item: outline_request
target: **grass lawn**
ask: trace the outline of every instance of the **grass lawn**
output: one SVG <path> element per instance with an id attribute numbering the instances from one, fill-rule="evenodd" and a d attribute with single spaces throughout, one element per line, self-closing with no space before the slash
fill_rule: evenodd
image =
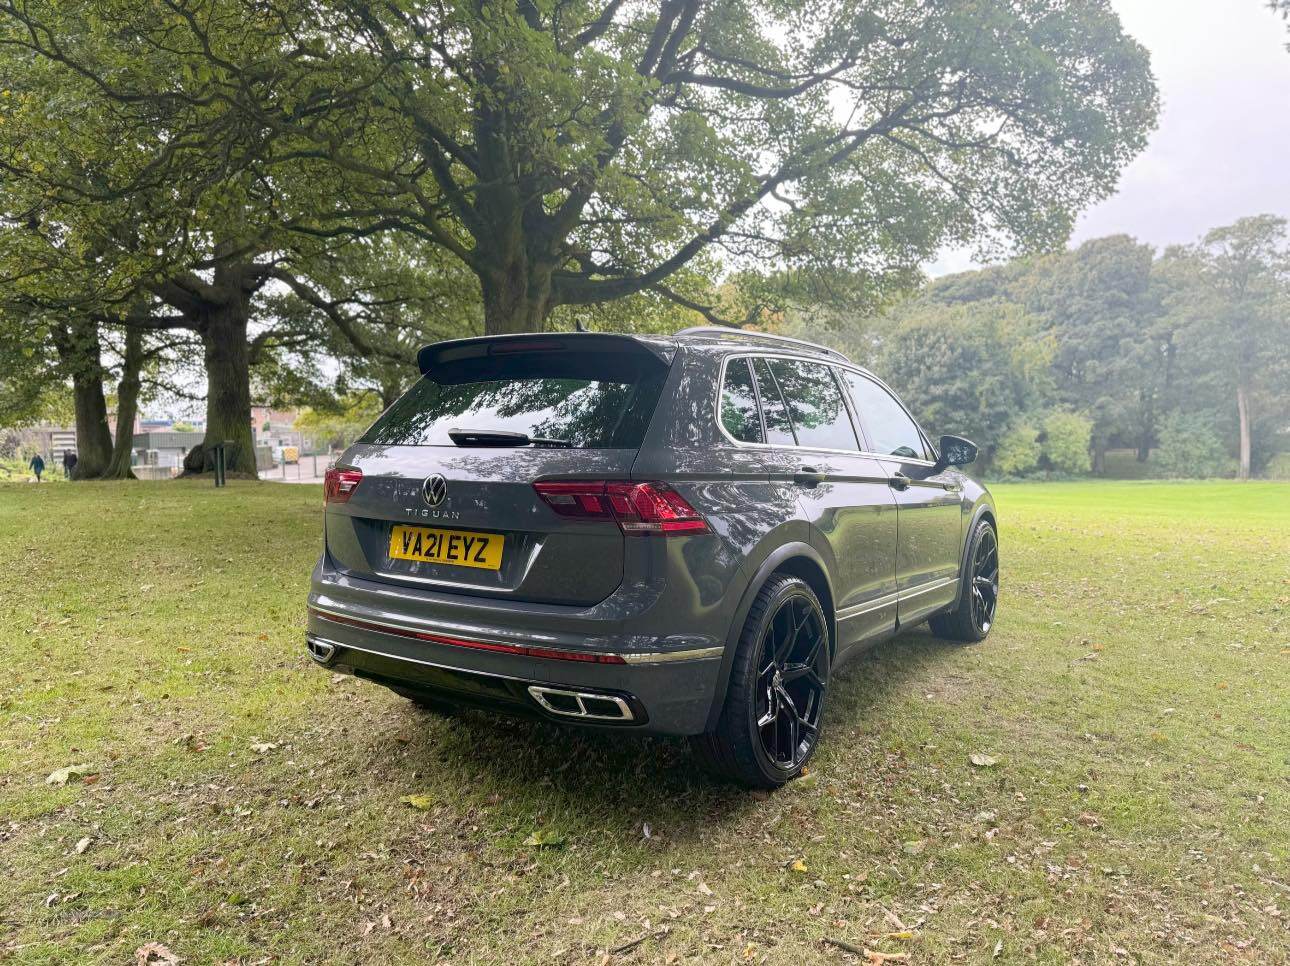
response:
<path id="1" fill-rule="evenodd" d="M 684 742 L 617 739 L 478 715 L 439 719 L 374 686 L 311 667 L 300 640 L 308 575 L 319 547 L 320 490 L 308 485 L 162 483 L 0 486 L 0 961 L 133 963 L 136 949 L 159 942 L 186 962 L 864 962 L 844 945 L 929 962 L 1286 962 L 1290 952 L 1290 492 L 1287 484 L 1055 484 L 999 488 L 1004 595 L 995 634 L 981 647 L 955 647 L 916 631 L 879 647 L 835 678 L 822 748 L 809 776 L 776 795 L 751 795 L 696 775 Z M 46 780 L 64 766 L 85 766 L 60 786 Z"/>

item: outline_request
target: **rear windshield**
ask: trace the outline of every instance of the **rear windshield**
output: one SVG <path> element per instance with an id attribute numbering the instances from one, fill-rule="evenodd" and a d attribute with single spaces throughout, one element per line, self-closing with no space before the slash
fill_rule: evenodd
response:
<path id="1" fill-rule="evenodd" d="M 407 446 L 454 446 L 449 431 L 502 431 L 563 442 L 574 448 L 639 448 L 660 393 L 668 366 L 645 353 L 560 351 L 523 353 L 511 356 L 468 359 L 438 367 L 415 384 L 361 438 L 362 443 Z"/>

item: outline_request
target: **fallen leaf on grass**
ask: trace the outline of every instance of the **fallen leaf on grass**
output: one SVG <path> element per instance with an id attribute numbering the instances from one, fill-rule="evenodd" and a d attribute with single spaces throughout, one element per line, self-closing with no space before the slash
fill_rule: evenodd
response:
<path id="1" fill-rule="evenodd" d="M 88 849 L 92 843 L 92 838 L 87 836 L 78 841 L 75 848 L 76 854 L 84 854 Z"/>
<path id="2" fill-rule="evenodd" d="M 792 862 L 790 867 L 792 871 L 803 874 L 808 873 L 808 867 L 802 859 L 797 859 Z"/>
<path id="3" fill-rule="evenodd" d="M 279 744 L 274 742 L 253 742 L 251 746 L 253 751 L 257 754 L 264 754 L 279 748 Z"/>
<path id="4" fill-rule="evenodd" d="M 150 942 L 136 949 L 135 958 L 137 966 L 148 966 L 148 964 L 163 964 L 163 966 L 172 966 L 179 963 L 180 959 L 162 943 L 156 942 Z"/>
<path id="5" fill-rule="evenodd" d="M 86 764 L 78 764 L 63 767 L 52 772 L 46 779 L 46 783 L 52 785 L 65 785 L 70 778 L 92 774 L 92 767 Z"/>
<path id="6" fill-rule="evenodd" d="M 980 752 L 974 752 L 969 755 L 969 762 L 974 766 L 982 768 L 987 768 L 995 766 L 998 762 L 996 758 Z"/>
<path id="7" fill-rule="evenodd" d="M 1100 828 L 1100 821 L 1097 816 L 1090 813 L 1081 813 L 1077 819 L 1078 823 L 1090 828 Z"/>
<path id="8" fill-rule="evenodd" d="M 543 849 L 558 849 L 564 847 L 566 840 L 564 836 L 552 830 L 540 830 L 532 833 L 521 843 L 528 847 Z"/>
<path id="9" fill-rule="evenodd" d="M 429 810 L 436 802 L 436 797 L 432 794 L 424 794 L 413 794 L 402 796 L 398 801 L 415 809 L 423 811 Z"/>
<path id="10" fill-rule="evenodd" d="M 926 849 L 926 840 L 913 840 L 903 843 L 902 848 L 906 853 L 913 854 L 920 854 Z"/>

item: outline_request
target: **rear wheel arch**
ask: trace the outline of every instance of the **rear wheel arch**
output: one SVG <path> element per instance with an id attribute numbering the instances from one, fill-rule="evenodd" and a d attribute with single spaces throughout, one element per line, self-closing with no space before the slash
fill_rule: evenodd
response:
<path id="1" fill-rule="evenodd" d="M 818 598 L 828 623 L 830 656 L 836 655 L 837 639 L 835 608 L 830 584 L 821 564 L 807 556 L 795 556 L 788 559 L 778 566 L 768 578 L 776 573 L 797 577 L 807 583 Z"/>
<path id="2" fill-rule="evenodd" d="M 806 543 L 794 541 L 780 546 L 769 554 L 745 587 L 739 605 L 733 614 L 727 636 L 720 675 L 707 718 L 706 731 L 716 726 L 726 699 L 735 651 L 751 608 L 759 591 L 777 573 L 798 577 L 808 584 L 819 600 L 827 620 L 830 639 L 830 658 L 836 651 L 836 624 L 831 583 L 828 578 L 825 564 L 816 550 Z"/>

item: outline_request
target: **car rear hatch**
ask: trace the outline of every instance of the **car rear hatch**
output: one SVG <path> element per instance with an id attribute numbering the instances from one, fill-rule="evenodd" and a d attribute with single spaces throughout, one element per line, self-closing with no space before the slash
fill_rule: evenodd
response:
<path id="1" fill-rule="evenodd" d="M 329 488 L 326 547 L 337 568 L 352 575 L 409 586 L 540 603 L 589 605 L 604 599 L 623 581 L 624 532 L 614 520 L 560 514 L 534 488 L 535 481 L 627 481 L 669 368 L 673 350 L 665 344 L 602 333 L 468 339 L 426 347 L 419 356 L 423 376 L 343 457 L 337 482 Z"/>

